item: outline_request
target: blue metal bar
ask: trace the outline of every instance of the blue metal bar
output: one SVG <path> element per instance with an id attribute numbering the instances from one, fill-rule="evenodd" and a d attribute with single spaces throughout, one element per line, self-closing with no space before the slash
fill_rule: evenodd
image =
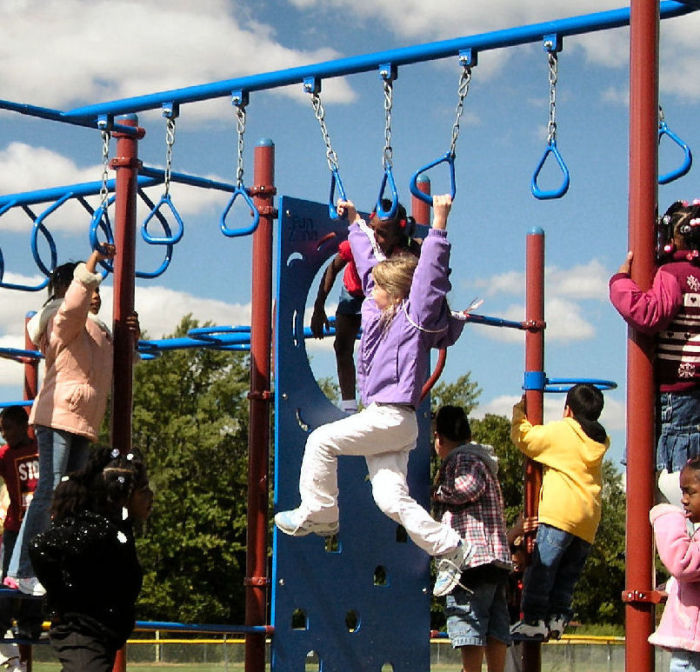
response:
<path id="1" fill-rule="evenodd" d="M 53 201 L 63 198 L 68 192 L 72 198 L 99 194 L 102 185 L 102 181 L 94 181 L 19 193 L 0 196 L 0 215 L 13 207 Z M 172 181 L 187 184 L 193 186 L 231 192 L 235 190 L 235 185 L 181 173 L 172 172 L 171 177 Z M 163 184 L 165 171 L 144 166 L 140 170 L 138 181 L 138 186 L 142 188 Z M 113 193 L 115 186 L 115 179 L 110 179 L 107 183 L 108 190 Z"/>
<path id="2" fill-rule="evenodd" d="M 26 104 L 18 103 L 12 101 L 0 100 L 0 109 L 4 109 L 35 117 L 91 128 L 98 128 L 97 120 L 68 118 L 63 111 Z M 138 134 L 138 129 L 131 126 L 127 126 L 116 123 L 112 125 L 111 130 L 132 135 Z"/>
<path id="3" fill-rule="evenodd" d="M 28 358 L 33 359 L 40 359 L 44 357 L 40 351 L 22 349 L 7 347 L 0 347 L 0 357 L 21 361 Z"/>
<path id="4" fill-rule="evenodd" d="M 33 406 L 33 400 L 19 400 L 21 401 L 0 402 L 0 408 L 4 408 L 12 406 Z M 12 589 L 7 589 L 12 591 L 13 593 L 17 594 L 17 591 Z M 4 589 L 0 589 L 0 594 L 2 593 Z"/>
<path id="5" fill-rule="evenodd" d="M 230 96 L 233 90 L 249 92 L 276 88 L 302 82 L 311 78 L 325 79 L 376 70 L 381 64 L 388 63 L 398 66 L 444 58 L 456 55 L 467 48 L 482 51 L 541 41 L 546 34 L 557 34 L 561 36 L 574 35 L 610 29 L 630 25 L 630 7 L 624 8 L 513 28 L 470 36 L 346 58 L 293 68 L 220 81 L 75 108 L 62 114 L 66 120 L 77 118 L 95 118 L 100 115 L 116 115 L 161 108 L 164 103 L 182 104 Z M 670 18 L 693 12 L 698 8 L 673 0 L 665 0 L 660 3 L 660 18 Z"/>
<path id="6" fill-rule="evenodd" d="M 466 321 L 489 326 L 510 328 L 524 330 L 528 328 L 524 322 L 519 322 L 471 313 L 466 314 Z"/>
<path id="7" fill-rule="evenodd" d="M 146 631 L 157 630 L 195 632 L 204 632 L 226 634 L 242 634 L 249 633 L 272 634 L 274 630 L 273 626 L 269 625 L 248 626 L 244 625 L 202 624 L 187 624 L 175 622 L 143 621 L 136 621 L 136 630 Z"/>

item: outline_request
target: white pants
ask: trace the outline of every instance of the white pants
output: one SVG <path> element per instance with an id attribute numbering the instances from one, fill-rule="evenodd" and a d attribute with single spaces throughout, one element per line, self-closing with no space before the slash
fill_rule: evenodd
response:
<path id="1" fill-rule="evenodd" d="M 312 432 L 307 441 L 300 476 L 301 509 L 306 519 L 316 522 L 333 522 L 339 519 L 337 475 L 337 459 L 339 455 L 351 455 L 364 456 L 367 462 L 373 497 L 381 511 L 405 528 L 408 535 L 419 547 L 431 555 L 441 555 L 454 550 L 461 539 L 455 530 L 436 521 L 410 496 L 406 479 L 410 451 L 415 447 L 418 432 L 415 412 L 411 407 L 388 404 L 372 404 L 361 412 L 322 426 Z"/>

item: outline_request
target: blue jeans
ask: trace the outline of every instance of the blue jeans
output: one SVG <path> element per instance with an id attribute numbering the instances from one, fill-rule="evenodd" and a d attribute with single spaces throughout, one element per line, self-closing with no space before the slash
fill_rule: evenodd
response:
<path id="1" fill-rule="evenodd" d="M 9 566 L 8 575 L 15 578 L 28 578 L 34 576 L 28 552 L 29 544 L 35 535 L 45 530 L 50 523 L 50 510 L 53 492 L 63 476 L 84 466 L 88 458 L 90 442 L 87 438 L 60 430 L 38 425 L 35 428 L 39 457 L 39 477 L 37 486 L 21 526 Z"/>
<path id="2" fill-rule="evenodd" d="M 700 389 L 695 389 L 685 393 L 663 393 L 659 394 L 660 412 L 660 435 L 658 441 L 656 455 L 656 471 L 665 469 L 670 473 L 681 471 L 687 460 L 700 454 Z"/>
<path id="3" fill-rule="evenodd" d="M 562 615 L 568 619 L 572 616 L 571 606 L 573 592 L 591 548 L 591 544 L 576 536 L 547 524 L 539 523 L 534 551 L 531 563 L 525 571 L 522 604 L 523 617 L 527 620 L 546 620 L 549 616 Z"/>
<path id="4" fill-rule="evenodd" d="M 447 595 L 446 600 L 447 631 L 453 648 L 465 646 L 486 646 L 490 636 L 508 645 L 511 644 L 509 617 L 506 596 L 506 578 L 498 583 L 486 582 L 468 586 L 469 592 L 458 586 L 452 593 Z"/>
<path id="5" fill-rule="evenodd" d="M 682 649 L 674 649 L 671 653 L 669 672 L 700 672 L 700 653 Z"/>

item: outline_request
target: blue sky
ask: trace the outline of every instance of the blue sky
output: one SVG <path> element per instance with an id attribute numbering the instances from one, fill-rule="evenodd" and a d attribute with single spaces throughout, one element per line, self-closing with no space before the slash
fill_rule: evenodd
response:
<path id="1" fill-rule="evenodd" d="M 619 389 L 606 395 L 605 423 L 613 438 L 612 458 L 619 461 L 624 445 L 626 327 L 607 301 L 607 281 L 627 251 L 628 71 L 628 29 L 566 38 L 560 56 L 557 95 L 558 147 L 571 173 L 571 188 L 563 199 L 538 202 L 529 192 L 530 179 L 545 148 L 549 92 L 546 55 L 539 44 L 481 53 L 467 98 L 457 153 L 457 197 L 448 226 L 453 248 L 452 307 L 466 306 L 475 295 L 485 299 L 480 313 L 523 320 L 525 235 L 535 225 L 546 231 L 546 370 L 549 377 L 603 378 L 618 381 Z M 0 90 L 4 99 L 64 110 L 87 104 L 532 23 L 622 6 L 612 1 L 473 0 L 469 2 L 400 0 L 172 1 L 26 0 L 1 4 L 0 17 L 6 36 L 0 45 Z M 249 324 L 251 240 L 223 238 L 217 221 L 228 197 L 174 184 L 171 195 L 185 222 L 185 234 L 165 275 L 137 284 L 136 303 L 143 326 L 153 338 L 170 332 L 185 312 L 221 324 Z M 0 112 L 0 194 L 101 179 L 101 141 L 96 131 Z M 320 130 L 300 85 L 252 95 L 247 111 L 245 183 L 252 182 L 252 149 L 261 137 L 275 142 L 277 193 L 318 201 L 326 200 L 329 180 Z M 456 57 L 433 63 L 402 67 L 394 86 L 393 129 L 394 169 L 402 200 L 409 202 L 408 181 L 415 170 L 448 150 L 460 71 Z M 362 208 L 371 208 L 379 188 L 384 131 L 382 86 L 375 72 L 324 82 L 322 93 L 327 122 L 348 196 Z M 507 413 L 520 394 L 524 361 L 524 335 L 471 325 L 449 354 L 445 378 L 452 381 L 469 369 L 483 390 L 477 415 L 489 411 Z M 663 22 L 661 42 L 661 100 L 669 127 L 694 149 L 700 148 L 700 128 L 697 122 L 700 17 L 692 15 Z M 236 163 L 235 121 L 229 101 L 223 99 L 181 107 L 172 169 L 234 182 Z M 39 276 L 29 251 L 29 219 L 9 212 L 0 219 L 0 243 L 5 265 L 5 282 L 35 281 Z M 22 347 L 23 314 L 41 304 L 45 295 L 0 289 L 0 346 Z M 88 256 L 87 215 L 67 208 L 46 220 L 57 241 L 60 261 Z M 166 129 L 158 111 L 139 115 L 146 132 L 139 154 L 146 165 L 164 166 Z M 661 209 L 677 198 L 698 197 L 696 169 L 658 191 Z M 0 360 L 0 393 L 5 401 L 21 397 L 20 365 Z M 318 375 L 333 374 L 331 343 L 310 346 Z M 680 161 L 675 146 L 661 144 L 661 172 L 667 172 Z M 547 420 L 561 414 L 562 396 L 547 395 Z M 152 268 L 160 262 L 149 250 L 138 248 L 140 267 Z M 431 176 L 434 192 L 447 190 L 440 171 Z M 105 316 L 110 316 L 111 284 L 106 282 Z"/>

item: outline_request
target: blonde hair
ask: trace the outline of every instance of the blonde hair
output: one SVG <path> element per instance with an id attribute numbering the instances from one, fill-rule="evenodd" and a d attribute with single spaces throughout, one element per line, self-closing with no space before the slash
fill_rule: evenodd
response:
<path id="1" fill-rule="evenodd" d="M 372 270 L 373 278 L 376 284 L 388 294 L 392 301 L 392 305 L 383 312 L 382 321 L 387 323 L 391 321 L 401 300 L 408 296 L 418 260 L 413 254 L 397 254 L 376 264 Z"/>

